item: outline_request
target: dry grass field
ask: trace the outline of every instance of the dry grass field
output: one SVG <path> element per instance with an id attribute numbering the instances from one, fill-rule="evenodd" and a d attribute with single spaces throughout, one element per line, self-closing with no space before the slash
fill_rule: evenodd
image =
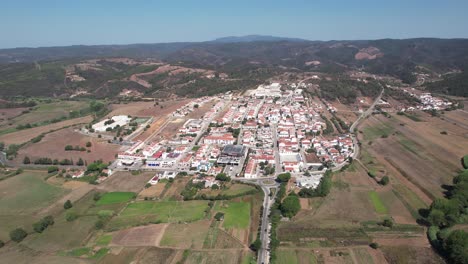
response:
<path id="1" fill-rule="evenodd" d="M 442 190 L 441 185 L 450 183 L 452 176 L 460 166 L 459 161 L 468 148 L 468 137 L 467 130 L 459 125 L 455 125 L 442 119 L 444 115 L 440 118 L 433 117 L 421 112 L 416 114 L 419 121 L 415 121 L 405 116 L 395 115 L 389 118 L 380 115 L 370 117 L 360 129 L 364 133 L 359 136 L 363 143 L 368 145 L 367 149 L 369 156 L 362 156 L 363 163 L 378 163 L 394 177 L 404 184 L 409 181 L 406 185 L 418 194 L 424 201 L 428 202 L 427 198 L 431 199 L 442 196 Z M 450 111 L 447 115 L 455 116 Z"/>
<path id="2" fill-rule="evenodd" d="M 0 136 L 0 141 L 9 144 L 21 144 L 27 142 L 33 138 L 38 136 L 43 133 L 47 133 L 52 130 L 55 130 L 70 126 L 81 124 L 86 124 L 92 121 L 92 116 L 87 116 L 85 117 L 77 118 L 51 124 L 23 130 L 3 135 Z"/>
<path id="3" fill-rule="evenodd" d="M 117 191 L 132 192 L 139 193 L 143 189 L 145 185 L 155 174 L 151 172 L 143 172 L 137 175 L 134 175 L 130 172 L 117 172 L 113 174 L 106 180 L 99 185 L 98 184 L 98 189 L 110 192 L 113 191 Z"/>
<path id="4" fill-rule="evenodd" d="M 169 224 L 154 224 L 150 225 L 131 228 L 115 232 L 112 236 L 112 240 L 110 245 L 115 246 L 123 246 L 127 247 L 140 246 L 159 246 L 161 240 L 168 225 Z"/>
<path id="5" fill-rule="evenodd" d="M 101 159 L 105 162 L 113 161 L 119 150 L 120 146 L 112 144 L 108 144 L 106 140 L 87 136 L 75 131 L 71 128 L 66 128 L 46 135 L 39 143 L 29 144 L 18 151 L 18 155 L 14 162 L 21 164 L 25 155 L 27 156 L 33 161 L 38 158 L 43 157 L 48 157 L 48 158 L 61 160 L 65 158 L 72 159 L 75 163 L 81 158 L 89 163 Z M 83 151 L 65 151 L 65 146 L 68 145 L 85 147 L 87 142 L 91 142 L 92 146 L 86 149 L 91 152 Z"/>

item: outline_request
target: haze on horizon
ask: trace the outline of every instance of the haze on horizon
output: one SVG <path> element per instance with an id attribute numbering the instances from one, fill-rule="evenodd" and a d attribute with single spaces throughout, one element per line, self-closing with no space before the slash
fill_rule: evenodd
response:
<path id="1" fill-rule="evenodd" d="M 468 11 L 468 2 L 459 0 L 447 1 L 423 0 L 405 1 L 373 1 L 369 0 L 357 1 L 303 1 L 299 0 L 283 1 L 235 1 L 228 3 L 224 1 L 188 1 L 173 3 L 176 1 L 111 1 L 107 0 L 99 1 L 86 0 L 77 2 L 47 0 L 43 1 L 22 0 L 3 2 L 0 20 L 1 48 L 83 45 L 145 43 L 205 41 L 227 36 L 238 36 L 254 34 L 301 38 L 312 40 L 341 40 L 430 37 L 443 38 L 468 38 L 466 9 Z"/>

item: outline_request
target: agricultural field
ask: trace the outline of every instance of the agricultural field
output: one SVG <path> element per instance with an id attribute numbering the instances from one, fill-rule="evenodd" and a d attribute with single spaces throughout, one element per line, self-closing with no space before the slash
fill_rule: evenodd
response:
<path id="1" fill-rule="evenodd" d="M 183 202 L 173 201 L 163 201 L 159 202 L 147 201 L 136 201 L 138 202 L 131 203 L 117 216 L 112 219 L 108 226 L 109 231 L 123 228 L 151 223 L 176 223 L 191 222 L 203 219 L 205 216 L 205 212 L 208 207 L 208 203 L 205 201 L 187 201 Z"/>
<path id="2" fill-rule="evenodd" d="M 0 239 L 4 241 L 8 240 L 8 233 L 16 227 L 23 226 L 28 230 L 32 230 L 32 223 L 42 216 L 37 214 L 45 207 L 67 194 L 69 190 L 49 184 L 43 179 L 47 176 L 45 173 L 29 172 L 25 172 L 0 182 L 0 231 Z"/>
<path id="3" fill-rule="evenodd" d="M 417 121 L 406 116 L 393 114 L 391 119 L 380 115 L 372 116 L 365 122 L 360 135 L 363 144 L 370 146 L 365 148 L 368 153 L 368 157 L 363 157 L 363 163 L 371 168 L 377 164 L 402 182 L 409 181 L 408 187 L 423 193 L 420 197 L 426 201 L 442 196 L 441 185 L 451 183 L 451 177 L 458 169 L 460 165 L 460 160 L 468 146 L 466 128 L 461 127 L 462 124 L 447 122 L 444 115 L 433 117 L 426 113 L 418 112 L 410 116 L 417 116 Z M 454 115 L 451 111 L 446 115 Z"/>
<path id="4" fill-rule="evenodd" d="M 20 144 L 25 143 L 29 141 L 33 138 L 45 133 L 47 133 L 67 127 L 69 127 L 81 124 L 89 124 L 92 120 L 92 116 L 84 116 L 86 117 L 81 117 L 50 124 L 22 130 L 11 133 L 0 135 L 0 142 L 3 142 L 7 144 Z"/>
<path id="5" fill-rule="evenodd" d="M 20 149 L 17 156 L 14 160 L 15 163 L 20 164 L 22 163 L 25 156 L 27 156 L 33 161 L 38 158 L 47 157 L 53 159 L 57 159 L 61 160 L 65 158 L 70 159 L 76 162 L 81 158 L 89 163 L 100 159 L 104 162 L 113 161 L 120 148 L 120 145 L 108 144 L 106 139 L 101 139 L 84 135 L 76 131 L 72 128 L 66 128 L 47 134 L 39 143 L 29 144 Z M 85 147 L 87 142 L 91 142 L 91 147 L 86 147 L 84 151 L 66 151 L 65 146 L 70 145 L 74 146 Z"/>
<path id="6" fill-rule="evenodd" d="M 246 202 L 219 201 L 216 205 L 215 210 L 216 212 L 220 212 L 224 213 L 223 227 L 227 229 L 244 229 L 249 227 L 250 217 L 250 203 Z"/>
<path id="7" fill-rule="evenodd" d="M 107 179 L 98 186 L 99 189 L 109 192 L 119 191 L 120 192 L 132 192 L 137 193 L 141 191 L 144 187 L 147 182 L 155 175 L 151 172 L 144 172 L 134 175 L 131 172 L 123 171 L 121 172 L 117 172 L 113 174 Z"/>
<path id="8" fill-rule="evenodd" d="M 97 201 L 96 205 L 104 205 L 127 202 L 135 198 L 136 194 L 131 192 L 109 192 L 111 193 L 106 193 Z"/>
<path id="9" fill-rule="evenodd" d="M 19 108 L 20 112 L 15 111 L 8 109 L 2 109 L 0 113 L 5 113 L 6 120 L 0 122 L 0 133 L 1 135 L 3 130 L 13 129 L 20 125 L 33 124 L 39 125 L 44 125 L 53 120 L 56 119 L 69 117 L 70 112 L 75 111 L 85 111 L 89 106 L 89 101 L 69 101 L 47 100 L 44 102 L 39 102 L 39 104 L 30 108 Z"/>

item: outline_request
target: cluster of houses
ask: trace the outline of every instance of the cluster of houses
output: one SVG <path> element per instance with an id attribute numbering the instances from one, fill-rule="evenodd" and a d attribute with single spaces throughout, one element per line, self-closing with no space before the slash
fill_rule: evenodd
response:
<path id="1" fill-rule="evenodd" d="M 195 181 L 203 181 L 209 187 L 216 183 L 214 176 L 236 166 L 242 170 L 239 176 L 253 178 L 270 174 L 277 169 L 298 174 L 313 165 L 317 167 L 343 163 L 354 151 L 353 141 L 350 135 L 327 137 L 321 135 L 326 125 L 321 116 L 324 106 L 309 101 L 303 92 L 307 85 L 301 84 L 287 85 L 287 90 L 282 89 L 281 83 L 274 83 L 269 85 L 261 85 L 247 96 L 222 95 L 215 97 L 206 97 L 195 100 L 174 112 L 172 116 L 184 116 L 196 106 L 209 102 L 216 102 L 210 110 L 200 119 L 191 119 L 185 122 L 173 139 L 149 143 L 138 141 L 125 151 L 118 154 L 119 166 L 133 166 L 140 163 L 143 168 L 163 171 L 150 180 L 149 184 L 156 184 L 160 179 L 173 176 L 163 173 L 184 171 L 204 174 L 203 178 L 196 178 Z M 317 175 L 314 179 L 305 178 L 298 182 L 302 186 L 316 186 L 320 180 Z M 316 158 L 312 161 L 308 158 L 311 154 Z"/>
<path id="2" fill-rule="evenodd" d="M 175 117 L 183 117 L 194 111 L 194 109 L 202 106 L 206 103 L 213 99 L 211 98 L 213 97 L 203 97 L 196 99 L 186 104 L 173 112 L 172 115 Z"/>
<path id="3" fill-rule="evenodd" d="M 423 111 L 438 110 L 443 110 L 448 108 L 452 106 L 453 103 L 447 100 L 441 99 L 443 98 L 434 97 L 429 93 L 420 93 L 418 94 L 413 92 L 415 88 L 411 88 L 411 91 L 407 89 L 403 89 L 403 91 L 413 97 L 417 98 L 420 102 L 421 103 L 416 106 L 416 109 L 423 110 Z M 413 107 L 406 109 L 402 109 L 402 111 L 408 110 L 410 111 L 415 109 Z"/>

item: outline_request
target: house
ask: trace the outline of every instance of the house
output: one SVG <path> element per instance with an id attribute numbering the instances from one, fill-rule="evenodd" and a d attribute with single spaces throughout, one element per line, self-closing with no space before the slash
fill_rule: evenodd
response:
<path id="1" fill-rule="evenodd" d="M 255 160 L 251 159 L 250 159 L 245 169 L 244 177 L 247 178 L 257 178 L 258 171 L 257 170 L 257 164 Z"/>
<path id="2" fill-rule="evenodd" d="M 159 181 L 159 176 L 155 176 L 147 183 L 150 183 L 152 185 L 156 185 Z"/>
<path id="3" fill-rule="evenodd" d="M 224 133 L 226 134 L 214 135 L 210 135 L 204 138 L 203 142 L 206 144 L 217 144 L 224 145 L 235 144 L 233 143 L 237 140 L 229 133 Z"/>
<path id="4" fill-rule="evenodd" d="M 76 178 L 80 178 L 84 176 L 84 172 L 83 170 L 79 170 L 77 171 L 71 172 L 71 177 L 75 179 Z"/>

